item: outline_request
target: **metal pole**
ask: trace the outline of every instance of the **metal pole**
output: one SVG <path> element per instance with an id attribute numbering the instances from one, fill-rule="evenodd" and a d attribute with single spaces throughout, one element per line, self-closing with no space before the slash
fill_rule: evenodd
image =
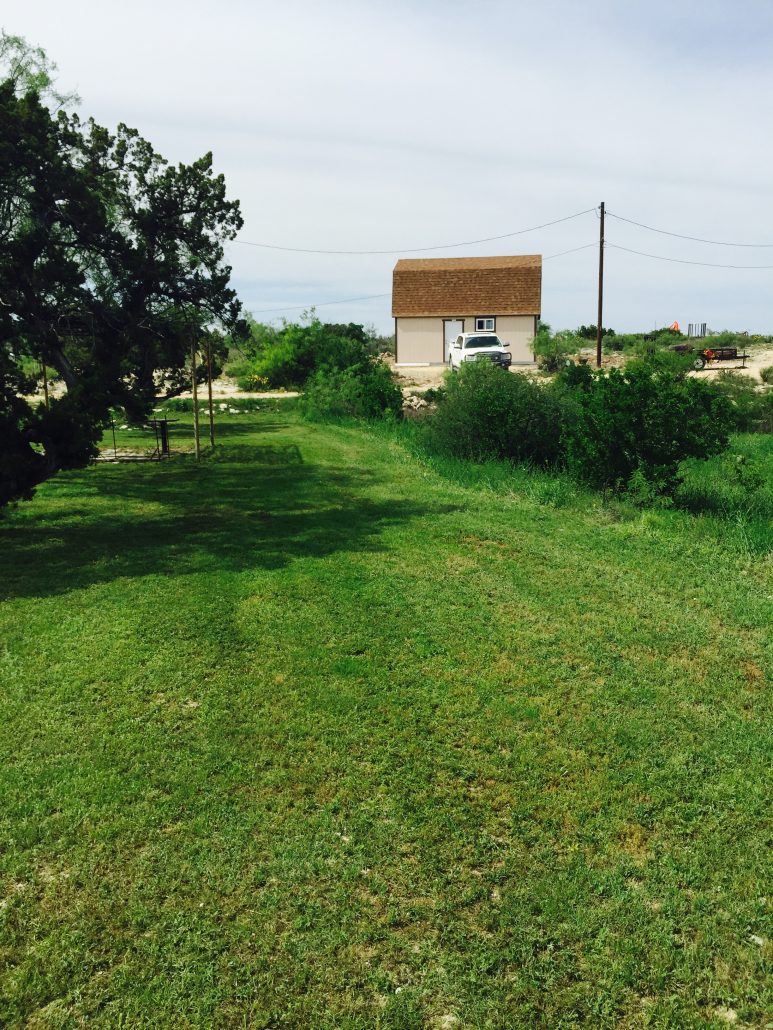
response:
<path id="1" fill-rule="evenodd" d="M 41 367 L 43 380 L 44 396 L 44 401 L 46 409 L 49 409 L 49 397 L 47 373 L 46 367 L 45 363 L 41 361 Z"/>
<path id="2" fill-rule="evenodd" d="M 212 368 L 211 339 L 207 339 L 206 355 L 207 365 L 208 401 L 210 434 L 210 444 L 214 449 L 215 443 L 212 386 Z"/>
<path id="3" fill-rule="evenodd" d="M 162 421 L 160 428 L 161 432 L 162 456 L 170 457 L 168 421 L 165 415 Z"/>
<path id="4" fill-rule="evenodd" d="M 196 338 L 194 334 L 192 339 L 191 348 L 191 364 L 192 386 L 193 405 L 194 421 L 194 441 L 196 460 L 200 461 L 200 440 L 197 385 L 196 376 Z"/>
<path id="5" fill-rule="evenodd" d="M 117 449 L 115 431 L 114 417 L 111 414 L 111 423 L 112 433 L 114 448 L 114 459 L 118 460 L 117 459 Z"/>
<path id="6" fill-rule="evenodd" d="M 599 369 L 602 364 L 602 330 L 603 308 L 603 286 L 604 264 L 604 235 L 605 203 L 601 201 L 600 208 L 600 228 L 599 251 L 598 296 L 597 330 L 596 351 L 596 364 Z"/>

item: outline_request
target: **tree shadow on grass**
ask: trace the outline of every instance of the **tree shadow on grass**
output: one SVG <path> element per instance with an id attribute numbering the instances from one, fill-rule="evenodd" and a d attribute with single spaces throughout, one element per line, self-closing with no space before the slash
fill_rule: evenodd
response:
<path id="1" fill-rule="evenodd" d="M 269 445 L 256 445 L 229 444 L 218 447 L 207 456 L 207 461 L 214 464 L 233 463 L 249 463 L 257 465 L 271 465 L 296 466 L 304 464 L 300 449 L 297 444 Z"/>
<path id="2" fill-rule="evenodd" d="M 227 423 L 215 424 L 215 438 L 217 443 L 227 443 L 231 437 L 258 436 L 280 432 L 287 429 L 287 423 L 280 421 L 269 421 L 259 422 L 246 419 L 242 422 L 231 421 Z M 172 454 L 185 453 L 193 445 L 194 429 L 192 422 L 182 421 L 176 422 L 172 420 L 169 427 L 169 444 Z M 158 436 L 154 430 L 145 426 L 133 426 L 130 431 L 133 440 L 154 446 Z M 202 446 L 209 442 L 209 423 L 205 417 L 200 424 L 200 437 Z M 109 451 L 112 447 L 112 433 L 109 429 L 102 437 L 99 445 L 102 450 Z M 115 429 L 125 440 L 129 431 L 121 429 L 120 425 Z"/>
<path id="3" fill-rule="evenodd" d="M 220 570 L 280 569 L 296 559 L 327 556 L 338 551 L 360 552 L 382 550 L 381 533 L 389 527 L 413 519 L 455 511 L 457 506 L 420 503 L 402 499 L 374 500 L 366 494 L 374 476 L 365 468 L 306 465 L 296 446 L 231 446 L 220 449 L 199 465 L 187 458 L 155 465 L 105 466 L 64 475 L 54 488 L 76 503 L 67 505 L 53 493 L 56 504 L 22 511 L 0 528 L 0 598 L 50 596 L 123 577 L 169 574 L 174 576 Z"/>
<path id="4" fill-rule="evenodd" d="M 232 420 L 224 424 L 215 423 L 215 436 L 216 442 L 226 444 L 230 438 L 235 437 L 261 435 L 279 432 L 287 429 L 287 423 L 279 422 L 257 422 L 253 419 L 245 417 L 243 422 Z M 170 435 L 170 445 L 174 452 L 175 437 L 193 441 L 193 426 L 182 425 L 173 427 L 173 431 Z M 200 433 L 202 444 L 209 439 L 209 424 L 207 420 L 203 419 L 200 426 Z"/>

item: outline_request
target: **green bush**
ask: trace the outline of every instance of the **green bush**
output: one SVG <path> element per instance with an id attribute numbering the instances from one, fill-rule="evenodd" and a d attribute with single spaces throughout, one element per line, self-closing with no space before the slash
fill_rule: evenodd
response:
<path id="1" fill-rule="evenodd" d="M 343 370 L 354 367 L 366 368 L 371 358 L 372 341 L 361 325 L 325 324 L 314 318 L 308 325 L 288 324 L 272 336 L 263 338 L 263 344 L 248 361 L 238 364 L 239 384 L 244 389 L 279 388 L 300 388 L 318 370 Z"/>
<path id="2" fill-rule="evenodd" d="M 340 417 L 350 417 L 370 419 L 382 417 L 388 414 L 398 416 L 402 410 L 402 393 L 387 365 L 379 361 L 370 360 L 367 364 L 354 366 L 344 369 L 320 369 L 308 379 L 301 403 L 301 409 L 306 417 L 313 420 Z"/>
<path id="3" fill-rule="evenodd" d="M 570 355 L 576 354 L 586 342 L 568 330 L 553 333 L 549 325 L 541 322 L 539 326 L 532 345 L 534 353 L 537 357 L 542 370 L 549 373 L 557 372 L 566 365 Z"/>
<path id="4" fill-rule="evenodd" d="M 603 348 L 604 352 L 623 352 L 630 353 L 641 347 L 643 340 L 643 334 L 631 333 L 618 333 L 613 337 L 607 337 L 603 339 Z"/>
<path id="5" fill-rule="evenodd" d="M 166 412 L 181 413 L 192 413 L 194 409 L 192 398 L 181 398 L 177 397 L 166 400 L 163 405 Z M 199 410 L 203 410 L 206 403 L 200 400 L 198 404 Z"/>
<path id="6" fill-rule="evenodd" d="M 580 325 L 573 334 L 585 340 L 597 341 L 597 325 L 591 324 L 589 325 Z M 614 329 L 602 327 L 602 338 L 607 337 L 611 338 L 616 336 Z"/>
<path id="7" fill-rule="evenodd" d="M 749 335 L 746 333 L 726 330 L 694 341 L 700 346 L 713 347 L 715 348 L 720 347 L 735 346 L 744 350 L 749 341 Z"/>
<path id="8" fill-rule="evenodd" d="M 592 372 L 587 366 L 577 370 L 573 385 L 566 388 L 567 416 L 564 421 L 562 442 L 566 467 L 578 478 L 597 488 L 632 489 L 639 496 L 672 496 L 680 482 L 679 465 L 688 457 L 706 458 L 725 449 L 732 426 L 729 401 L 704 382 L 638 361 L 622 370 L 613 369 L 608 374 Z"/>
<path id="9" fill-rule="evenodd" d="M 773 385 L 773 366 L 768 366 L 760 370 L 760 376 L 763 382 L 768 385 Z"/>
<path id="10" fill-rule="evenodd" d="M 445 389 L 434 414 L 426 423 L 427 440 L 430 448 L 438 453 L 480 461 L 492 458 L 504 458 L 544 466 L 554 463 L 560 456 L 560 427 L 562 412 L 559 393 L 539 384 L 526 375 L 509 373 L 487 362 L 463 363 L 457 374 L 447 374 Z"/>
<path id="11" fill-rule="evenodd" d="M 751 377 L 730 371 L 719 372 L 710 384 L 711 388 L 728 401 L 733 431 L 740 432 L 773 432 L 773 396 L 768 390 L 759 387 Z"/>
<path id="12" fill-rule="evenodd" d="M 434 404 L 439 402 L 445 394 L 445 389 L 442 385 L 437 387 L 431 387 L 420 393 L 418 395 L 429 404 Z"/>
<path id="13" fill-rule="evenodd" d="M 395 355 L 395 338 L 394 333 L 384 334 L 378 333 L 376 326 L 370 325 L 363 327 L 368 353 L 375 358 L 384 353 Z"/>
<path id="14" fill-rule="evenodd" d="M 631 359 L 643 364 L 652 370 L 671 374 L 677 377 L 682 377 L 694 367 L 694 355 L 688 352 L 675 351 L 669 347 L 659 347 L 655 344 L 643 341 L 634 347 L 634 354 Z"/>

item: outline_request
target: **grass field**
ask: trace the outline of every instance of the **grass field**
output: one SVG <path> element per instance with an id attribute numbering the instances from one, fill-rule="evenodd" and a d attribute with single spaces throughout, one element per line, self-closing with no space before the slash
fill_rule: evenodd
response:
<path id="1" fill-rule="evenodd" d="M 0 1025 L 7 1027 L 310 1027 L 317 1028 L 710 1027 L 771 1026 L 770 700 L 773 600 L 769 512 L 737 506 L 727 518 L 674 511 L 637 511 L 580 491 L 559 478 L 426 462 L 392 431 L 303 424 L 286 401 L 251 414 L 221 416 L 221 447 L 198 466 L 187 456 L 163 464 L 104 466 L 59 476 L 0 522 L 0 820 Z M 721 464 L 696 474 L 693 501 L 728 479 Z M 741 444 L 772 465 L 768 442 Z"/>

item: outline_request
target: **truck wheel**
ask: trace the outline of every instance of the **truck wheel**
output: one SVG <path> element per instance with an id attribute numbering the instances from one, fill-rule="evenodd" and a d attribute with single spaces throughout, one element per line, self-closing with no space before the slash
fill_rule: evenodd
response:
<path id="1" fill-rule="evenodd" d="M 693 367 L 696 371 L 700 371 L 705 369 L 707 363 L 706 359 L 703 355 L 699 355 L 701 356 L 696 357 L 693 363 Z"/>

